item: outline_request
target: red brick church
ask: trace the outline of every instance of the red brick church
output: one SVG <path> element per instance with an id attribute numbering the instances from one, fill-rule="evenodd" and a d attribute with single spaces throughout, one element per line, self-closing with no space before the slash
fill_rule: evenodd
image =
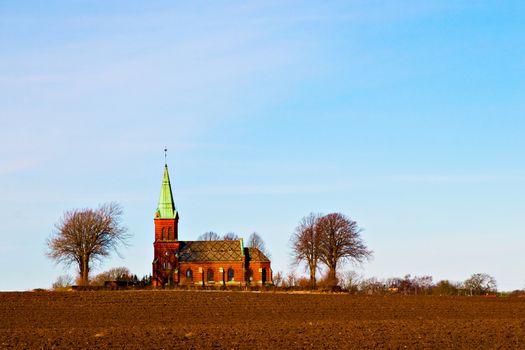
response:
<path id="1" fill-rule="evenodd" d="M 154 287 L 188 285 L 201 286 L 244 286 L 248 285 L 257 286 L 272 284 L 272 274 L 270 261 L 258 248 L 244 247 L 243 240 L 191 241 L 179 241 L 178 236 L 178 228 L 179 214 L 175 207 L 171 187 L 167 165 L 165 165 L 160 197 L 154 220 L 155 228 L 154 255 L 152 281 Z"/>

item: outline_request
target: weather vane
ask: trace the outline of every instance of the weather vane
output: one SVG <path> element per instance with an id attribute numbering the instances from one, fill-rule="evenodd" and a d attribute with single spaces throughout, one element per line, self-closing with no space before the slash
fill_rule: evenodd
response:
<path id="1" fill-rule="evenodd" d="M 167 147 L 164 148 L 165 158 L 165 164 L 167 164 L 167 149 L 168 151 Z"/>

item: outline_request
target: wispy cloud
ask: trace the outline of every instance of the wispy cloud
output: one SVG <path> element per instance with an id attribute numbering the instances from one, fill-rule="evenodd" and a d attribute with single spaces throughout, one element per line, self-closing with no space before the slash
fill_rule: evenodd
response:
<path id="1" fill-rule="evenodd" d="M 484 173 L 486 174 L 405 174 L 382 177 L 382 179 L 395 182 L 412 183 L 443 184 L 454 184 L 471 183 L 475 184 L 484 183 L 499 182 L 513 180 L 513 181 L 520 180 L 525 180 L 525 174 L 520 173 L 494 174 Z"/>
<path id="2" fill-rule="evenodd" d="M 374 186 L 388 185 L 388 183 L 425 184 L 431 185 L 434 184 L 472 184 L 497 183 L 512 181 L 525 181 L 525 174 L 519 173 L 507 174 L 471 174 L 457 175 L 447 174 L 443 175 L 435 174 L 413 174 L 386 176 L 370 177 L 365 178 L 359 177 L 354 177 L 346 182 L 324 183 L 284 184 L 279 185 L 271 184 L 245 184 L 226 186 L 210 186 L 194 188 L 180 188 L 176 190 L 181 194 L 191 196 L 254 195 L 298 195 L 321 194 L 339 193 L 348 191 L 365 189 Z"/>
<path id="3" fill-rule="evenodd" d="M 305 184 L 301 185 L 254 185 L 220 186 L 211 186 L 195 188 L 182 188 L 177 191 L 184 195 L 212 196 L 235 195 L 245 196 L 246 195 L 299 195 L 329 193 L 344 191 L 353 188 L 354 186 L 347 184 Z"/>
<path id="4" fill-rule="evenodd" d="M 26 159 L 17 159 L 9 161 L 5 163 L 0 163 L 0 176 L 5 175 L 16 173 L 21 171 L 25 171 L 37 166 L 44 161 L 41 159 L 30 159 L 24 158 Z"/>

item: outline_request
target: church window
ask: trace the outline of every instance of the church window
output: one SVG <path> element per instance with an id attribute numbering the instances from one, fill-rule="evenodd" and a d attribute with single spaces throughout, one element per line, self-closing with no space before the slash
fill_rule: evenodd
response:
<path id="1" fill-rule="evenodd" d="M 165 271 L 166 267 L 166 261 L 164 261 L 163 264 L 163 268 Z"/>
<path id="2" fill-rule="evenodd" d="M 234 279 L 234 269 L 230 267 L 228 270 L 227 275 L 227 280 L 229 281 L 233 281 Z"/>
<path id="3" fill-rule="evenodd" d="M 189 267 L 186 271 L 186 278 L 189 280 L 193 280 L 193 272 Z"/>
<path id="4" fill-rule="evenodd" d="M 168 235 L 167 239 L 170 240 L 168 239 L 172 239 L 171 234 L 171 229 L 172 228 L 168 227 Z"/>
<path id="5" fill-rule="evenodd" d="M 165 238 L 165 229 L 163 226 L 162 231 L 162 240 L 166 239 Z"/>
<path id="6" fill-rule="evenodd" d="M 209 268 L 207 271 L 207 280 L 210 282 L 214 281 L 214 273 L 213 269 Z"/>
<path id="7" fill-rule="evenodd" d="M 167 264 L 167 268 L 170 269 L 171 269 L 171 262 L 168 261 Z"/>

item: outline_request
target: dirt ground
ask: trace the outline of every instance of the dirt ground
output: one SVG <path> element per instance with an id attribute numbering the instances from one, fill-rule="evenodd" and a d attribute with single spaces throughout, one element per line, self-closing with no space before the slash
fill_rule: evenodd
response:
<path id="1" fill-rule="evenodd" d="M 105 348 L 146 349 L 189 349 L 193 348 L 240 349 L 254 348 L 287 349 L 407 348 L 411 349 L 432 348 L 481 348 L 500 349 L 525 348 L 525 298 L 377 296 L 368 296 L 231 292 L 145 291 L 124 291 L 100 292 L 48 292 L 0 293 L 0 349 Z"/>

